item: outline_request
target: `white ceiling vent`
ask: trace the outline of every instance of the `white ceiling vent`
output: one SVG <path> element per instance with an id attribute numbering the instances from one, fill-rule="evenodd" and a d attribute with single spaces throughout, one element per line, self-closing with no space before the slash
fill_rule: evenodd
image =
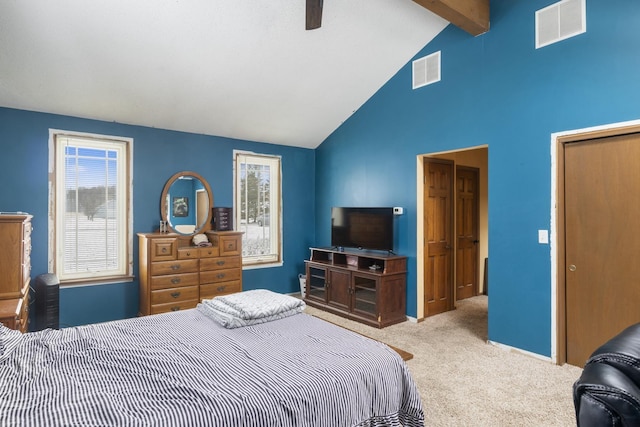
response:
<path id="1" fill-rule="evenodd" d="M 440 81 L 441 77 L 441 52 L 439 51 L 427 56 L 414 60 L 412 64 L 413 66 L 413 89 L 415 89 Z"/>
<path id="2" fill-rule="evenodd" d="M 548 45 L 577 35 L 586 32 L 586 9 L 585 0 L 562 0 L 547 7 L 536 11 L 536 48 L 544 47 Z"/>

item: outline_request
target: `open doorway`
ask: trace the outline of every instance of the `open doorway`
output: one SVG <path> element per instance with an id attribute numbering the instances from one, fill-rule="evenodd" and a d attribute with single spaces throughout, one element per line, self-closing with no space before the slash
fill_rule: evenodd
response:
<path id="1" fill-rule="evenodd" d="M 488 146 L 483 146 L 462 150 L 417 155 L 417 209 L 421 214 L 417 214 L 417 314 L 419 319 L 454 309 L 458 300 L 488 293 L 486 262 L 488 258 Z"/>

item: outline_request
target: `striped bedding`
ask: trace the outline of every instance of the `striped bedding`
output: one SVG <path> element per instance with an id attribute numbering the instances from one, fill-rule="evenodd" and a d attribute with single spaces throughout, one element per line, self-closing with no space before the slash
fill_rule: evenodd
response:
<path id="1" fill-rule="evenodd" d="M 424 426 L 423 413 L 419 395 L 406 366 L 396 352 L 382 344 L 303 313 L 266 323 L 234 329 L 226 329 L 195 309 L 58 330 L 48 330 L 25 334 L 18 344 L 0 357 L 0 425 L 41 426 L 257 426 Z"/>

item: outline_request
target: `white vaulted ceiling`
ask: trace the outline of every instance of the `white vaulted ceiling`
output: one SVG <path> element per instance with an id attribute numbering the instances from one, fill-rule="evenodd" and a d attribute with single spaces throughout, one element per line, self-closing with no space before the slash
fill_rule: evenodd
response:
<path id="1" fill-rule="evenodd" d="M 305 31 L 305 0 L 0 0 L 0 106 L 270 143 L 315 148 L 383 85 L 422 48 L 449 23 L 410 0 L 324 0 L 322 28 Z"/>

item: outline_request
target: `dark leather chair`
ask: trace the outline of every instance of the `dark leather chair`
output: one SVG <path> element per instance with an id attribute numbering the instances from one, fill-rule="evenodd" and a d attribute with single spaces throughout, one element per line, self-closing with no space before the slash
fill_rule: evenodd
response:
<path id="1" fill-rule="evenodd" d="M 580 378 L 573 384 L 573 396 L 577 422 L 579 427 L 604 426 L 640 426 L 640 323 L 629 327 L 601 346 L 592 354 L 586 363 Z"/>

